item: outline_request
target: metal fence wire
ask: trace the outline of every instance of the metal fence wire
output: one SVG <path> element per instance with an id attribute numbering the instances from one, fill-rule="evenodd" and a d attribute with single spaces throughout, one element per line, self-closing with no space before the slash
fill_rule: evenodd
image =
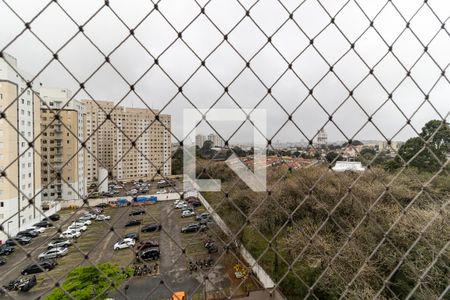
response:
<path id="1" fill-rule="evenodd" d="M 25 84 L 6 106 L 0 97 L 0 128 L 12 129 L 25 144 L 13 159 L 1 165 L 1 182 L 27 203 L 16 213 L 0 217 L 2 232 L 12 239 L 8 225 L 30 207 L 40 219 L 48 215 L 34 200 L 58 180 L 83 202 L 75 208 L 62 210 L 60 214 L 73 221 L 95 205 L 93 194 L 105 180 L 120 182 L 115 170 L 127 155 L 142 159 L 155 171 L 150 186 L 162 178 L 172 183 L 173 175 L 164 172 L 164 166 L 175 161 L 183 147 L 190 147 L 184 137 L 161 119 L 180 103 L 196 110 L 220 107 L 223 98 L 250 117 L 245 108 L 258 109 L 269 100 L 275 108 L 267 114 L 282 120 L 277 128 L 265 136 L 268 159 L 275 156 L 280 166 L 268 166 L 268 192 L 252 193 L 235 174 L 225 170 L 215 154 L 203 159 L 196 178 L 223 180 L 222 191 L 196 195 L 214 217 L 207 231 L 183 235 L 177 222 L 179 210 L 163 203 L 144 206 L 146 221 L 163 225 L 159 234 L 161 258 L 158 262 L 137 259 L 138 247 L 113 252 L 107 245 L 126 234 L 123 227 L 134 207 L 107 208 L 113 217 L 89 228 L 54 269 L 37 274 L 37 285 L 28 292 L 35 299 L 60 291 L 54 299 L 126 298 L 135 299 L 162 299 L 185 290 L 189 299 L 265 298 L 290 299 L 366 298 L 449 299 L 450 225 L 448 221 L 450 132 L 448 128 L 450 82 L 446 72 L 450 62 L 449 6 L 445 0 L 404 1 L 332 0 L 272 1 L 217 0 L 147 1 L 143 7 L 131 3 L 125 8 L 110 0 L 99 3 L 81 23 L 66 1 L 56 0 L 45 3 L 29 18 L 15 0 L 2 0 L 1 9 L 21 23 L 1 46 L 0 56 Z M 38 121 L 33 138 L 18 128 L 18 104 L 27 93 L 39 94 L 39 77 L 54 65 L 77 86 L 69 100 L 58 109 L 35 97 L 51 120 L 43 126 Z M 2 268 L 1 285 L 6 285 L 17 278 L 23 266 L 39 262 L 37 255 L 45 250 L 48 243 L 66 229 L 70 221 L 52 221 L 52 234 L 25 246 L 15 241 L 16 251 Z M 91 191 L 83 195 L 62 174 L 81 153 L 109 172 Z M 81 96 L 91 100 L 100 120 L 88 134 L 81 135 L 64 121 L 63 110 Z M 59 126 L 79 146 L 57 166 L 43 154 L 41 140 L 53 126 Z M 19 42 L 26 35 L 34 39 L 37 47 L 45 49 L 49 57 L 34 75 L 27 76 L 5 56 L 32 46 Z M 30 195 L 18 183 L 16 177 L 26 173 L 19 165 L 28 154 L 48 165 L 52 179 Z M 132 96 L 141 106 L 154 112 L 154 117 L 132 137 L 117 118 L 119 108 Z M 90 84 L 105 68 L 109 68 L 127 90 L 110 108 L 104 106 Z M 157 125 L 163 127 L 175 145 L 171 155 L 158 162 L 139 146 L 147 132 Z M 53 47 L 38 26 L 41 17 L 55 12 L 75 29 L 58 47 Z M 148 60 L 140 76 L 131 76 L 115 63 L 114 55 L 132 41 Z M 139 87 L 155 69 L 175 93 L 158 107 L 153 107 Z M 61 54 L 82 36 L 102 62 L 89 65 L 90 57 L 76 58 L 91 73 L 79 77 L 78 66 L 66 64 Z M 106 126 L 122 138 L 123 151 L 108 162 L 90 141 Z M 276 145 L 279 135 L 288 127 L 306 143 L 296 150 L 299 161 L 314 162 L 305 167 L 293 166 L 285 151 Z M 155 32 L 138 33 L 141 27 L 157 17 L 172 33 L 165 42 L 149 44 L 142 40 Z M 85 296 L 64 282 L 78 275 L 80 291 L 93 277 L 68 273 L 81 266 L 91 266 L 101 279 Z M 357 153 L 353 156 L 366 158 L 364 172 L 338 172 L 334 167 L 349 148 Z M 386 145 L 385 151 L 375 151 L 368 157 L 364 155 L 365 148 L 355 144 L 370 127 Z M 91 32 L 89 26 L 105 14 L 121 29 L 117 36 L 105 37 Z M 216 95 L 205 105 L 190 93 L 190 85 L 200 73 L 209 80 L 200 89 L 215 89 Z M 206 118 L 202 122 L 221 138 L 229 152 L 238 155 L 232 139 L 249 120 L 243 121 L 229 137 Z M 330 149 L 331 145 L 315 143 L 322 129 L 332 128 L 347 145 Z M 207 27 L 214 31 L 215 42 L 209 47 L 194 47 L 190 39 Z M 329 88 L 330 84 L 342 91 L 335 107 L 330 108 L 321 90 Z M 280 99 L 277 89 L 306 90 L 300 98 Z M 380 120 L 376 115 L 383 110 L 395 111 L 397 129 L 390 128 L 391 120 Z M 421 112 L 435 120 L 434 126 L 421 128 L 414 120 Z M 396 148 L 393 142 L 406 131 L 416 138 Z M 312 125 L 297 117 L 299 113 L 317 115 L 320 125 Z M 100 262 L 119 264 L 123 277 L 101 266 Z M 184 199 L 189 195 L 180 183 L 171 187 L 178 198 Z M 360 91 L 364 86 L 369 93 L 380 91 L 370 106 Z M 3 288 L 4 297 L 23 299 L 27 294 Z M 339 119 L 340 110 L 349 105 L 355 109 L 345 120 Z M 124 16 L 124 11 L 140 12 L 139 20 L 132 22 Z M 244 25 L 253 28 L 237 43 L 235 37 Z M 180 44 L 187 54 L 181 59 L 170 52 Z M 406 36 L 412 45 L 406 51 L 396 51 Z M 193 66 L 183 77 L 176 72 L 184 63 Z M 405 90 L 411 102 L 400 104 L 397 95 Z M 0 152 L 9 147 L 8 136 L 1 135 Z M 114 47 L 105 50 L 103 39 L 116 41 Z M 233 93 L 237 85 L 249 90 L 244 94 Z M 133 187 L 125 183 L 123 191 L 128 194 Z M 208 242 L 213 244 L 210 254 L 204 249 Z M 239 65 L 237 72 L 220 73 Z M 129 63 L 133 65 L 133 52 L 128 52 Z M 395 20 L 397 25 L 386 28 L 385 24 Z M 263 92 L 254 89 L 251 82 L 256 82 Z M 223 10 L 217 19 L 217 2 Z M 353 115 L 361 116 L 361 122 L 354 122 Z M 182 121 L 172 116 L 172 124 Z M 150 276 L 140 276 L 138 272 L 148 272 Z M 196 252 L 204 253 L 199 262 Z M 102 86 L 115 90 L 114 84 Z M 284 84 L 288 75 L 292 84 Z M 349 34 L 349 27 L 359 28 Z M 368 48 L 377 55 L 367 55 Z M 259 68 L 272 65 L 264 72 Z M 82 238 L 92 240 L 84 245 Z M 428 22 L 420 22 L 425 14 Z M 310 104 L 318 109 L 312 113 Z M 100 235 L 88 236 L 104 230 Z M 230 54 L 218 55 L 223 50 Z"/>

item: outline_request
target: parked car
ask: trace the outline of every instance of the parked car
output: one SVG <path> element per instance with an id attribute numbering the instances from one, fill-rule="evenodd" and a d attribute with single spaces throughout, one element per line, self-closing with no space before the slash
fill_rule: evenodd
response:
<path id="1" fill-rule="evenodd" d="M 138 252 L 137 255 L 137 257 L 143 260 L 155 260 L 159 259 L 160 255 L 160 251 L 159 248 L 149 248 Z"/>
<path id="2" fill-rule="evenodd" d="M 139 234 L 137 233 L 129 233 L 123 236 L 124 240 L 126 238 L 130 238 L 136 240 L 134 241 L 138 241 L 139 239 Z"/>
<path id="3" fill-rule="evenodd" d="M 189 210 L 183 210 L 181 214 L 181 217 L 185 218 L 186 217 L 190 217 L 195 215 L 195 211 L 194 213 L 193 211 L 188 209 Z"/>
<path id="4" fill-rule="evenodd" d="M 154 240 L 146 240 L 139 242 L 139 244 L 137 246 L 137 251 L 140 251 L 148 248 L 152 248 L 159 247 L 159 245 L 158 241 Z"/>
<path id="5" fill-rule="evenodd" d="M 172 182 L 167 180 L 161 180 L 157 183 L 157 187 L 159 188 L 163 188 L 171 186 L 175 186 L 175 183 Z"/>
<path id="6" fill-rule="evenodd" d="M 53 227 L 53 225 L 48 221 L 41 221 L 37 223 L 32 226 L 43 227 L 49 228 L 47 227 Z"/>
<path id="7" fill-rule="evenodd" d="M 163 189 L 164 190 L 160 190 L 155 193 L 157 194 L 166 194 L 167 192 L 167 190 Z"/>
<path id="8" fill-rule="evenodd" d="M 71 230 L 67 230 L 63 232 L 62 232 L 59 237 L 61 238 L 72 239 L 77 238 L 81 236 L 81 232 L 79 231 Z"/>
<path id="9" fill-rule="evenodd" d="M 143 222 L 140 220 L 132 220 L 128 221 L 125 225 L 125 227 L 136 226 L 141 224 Z"/>
<path id="10" fill-rule="evenodd" d="M 5 265 L 7 261 L 4 257 L 0 257 L 0 266 L 3 265 Z"/>
<path id="11" fill-rule="evenodd" d="M 84 225 L 88 226 L 86 225 L 91 225 L 92 223 L 91 221 L 86 219 L 81 218 L 72 223 L 75 224 L 80 224 Z"/>
<path id="12" fill-rule="evenodd" d="M 196 232 L 200 230 L 200 225 L 198 224 L 189 224 L 189 225 L 182 227 L 181 232 L 182 233 L 187 233 Z"/>
<path id="13" fill-rule="evenodd" d="M 130 238 L 125 238 L 120 240 L 114 244 L 114 250 L 124 249 L 126 248 L 130 248 L 134 246 L 135 244 L 135 240 Z"/>
<path id="14" fill-rule="evenodd" d="M 15 244 L 25 245 L 30 243 L 31 242 L 31 238 L 30 237 L 22 236 L 16 236 L 9 239 L 4 243 L 11 246 L 17 245 Z"/>
<path id="15" fill-rule="evenodd" d="M 96 214 L 92 214 L 88 213 L 78 219 L 81 220 L 85 221 L 96 220 L 94 219 L 98 216 Z"/>
<path id="16" fill-rule="evenodd" d="M 51 221 L 58 221 L 60 219 L 60 215 L 58 214 L 53 214 L 48 217 Z"/>
<path id="17" fill-rule="evenodd" d="M 72 246 L 72 241 L 67 239 L 61 238 L 58 238 L 51 240 L 48 245 L 48 249 L 55 248 L 61 248 L 65 247 L 65 248 L 70 246 L 71 244 Z"/>
<path id="18" fill-rule="evenodd" d="M 102 215 L 97 215 L 96 219 L 97 221 L 110 220 L 111 218 L 111 217 L 106 215 L 100 214 Z"/>
<path id="19" fill-rule="evenodd" d="M 7 244 L 4 244 L 0 246 L 0 256 L 3 256 L 8 255 L 14 252 L 15 251 L 15 247 L 12 246 Z"/>
<path id="20" fill-rule="evenodd" d="M 133 209 L 129 214 L 129 216 L 133 216 L 138 215 L 146 214 L 146 213 L 145 209 L 139 208 L 141 209 Z"/>
<path id="21" fill-rule="evenodd" d="M 198 207 L 202 205 L 200 200 L 196 199 L 189 199 L 191 200 L 187 200 L 187 203 L 194 207 Z"/>
<path id="22" fill-rule="evenodd" d="M 143 226 L 141 230 L 143 232 L 151 232 L 160 231 L 162 227 L 161 224 L 150 224 Z"/>
<path id="23" fill-rule="evenodd" d="M 103 209 L 101 208 L 96 207 L 94 208 L 90 208 L 90 211 L 88 211 L 92 214 L 93 214 L 97 215 L 102 213 L 103 211 Z"/>
<path id="24" fill-rule="evenodd" d="M 175 204 L 175 208 L 178 209 L 180 209 L 184 207 L 188 207 L 187 202 L 183 201 L 179 201 L 179 202 Z"/>
<path id="25" fill-rule="evenodd" d="M 135 195 L 139 192 L 138 191 L 137 189 L 133 189 L 129 191 L 128 190 L 127 195 L 135 196 L 133 195 Z"/>
<path id="26" fill-rule="evenodd" d="M 46 228 L 47 227 L 41 227 L 33 226 L 28 229 L 32 230 L 31 229 L 36 231 L 40 233 L 41 233 L 45 232 Z"/>
<path id="27" fill-rule="evenodd" d="M 104 208 L 108 207 L 108 204 L 104 203 L 100 203 L 96 205 L 95 206 L 95 207 L 100 208 Z"/>
<path id="28" fill-rule="evenodd" d="M 68 227 L 68 230 L 72 230 L 79 231 L 83 232 L 87 230 L 87 226 L 79 224 L 73 224 Z"/>
<path id="29" fill-rule="evenodd" d="M 27 292 L 33 288 L 36 284 L 37 283 L 36 276 L 34 275 L 31 277 L 22 277 L 17 279 L 13 281 L 13 289 L 22 292 Z M 10 284 L 11 286 L 11 281 Z"/>
<path id="30" fill-rule="evenodd" d="M 51 249 L 38 255 L 38 259 L 43 260 L 51 259 L 59 257 L 64 256 L 68 253 L 68 248 L 53 248 Z"/>
<path id="31" fill-rule="evenodd" d="M 196 220 L 198 220 L 209 219 L 210 215 L 209 213 L 205 212 L 201 213 L 196 215 Z"/>
<path id="32" fill-rule="evenodd" d="M 56 262 L 52 260 L 45 260 L 43 261 L 29 265 L 24 269 L 21 272 L 22 275 L 34 274 L 37 273 L 46 272 L 55 268 L 56 264 Z"/>
<path id="33" fill-rule="evenodd" d="M 34 230 L 29 230 L 31 231 L 23 230 L 25 231 L 21 231 L 17 233 L 17 236 L 23 236 L 33 238 L 38 236 L 39 234 L 38 232 Z"/>

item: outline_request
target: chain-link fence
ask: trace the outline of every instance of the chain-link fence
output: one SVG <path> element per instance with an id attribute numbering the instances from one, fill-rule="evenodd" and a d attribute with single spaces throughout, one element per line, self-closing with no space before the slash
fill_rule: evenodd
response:
<path id="1" fill-rule="evenodd" d="M 63 0 L 27 2 L 3 0 L 0 6 L 3 21 L 0 48 L 0 218 L 2 233 L 0 280 L 2 297 L 58 299 L 170 299 L 269 299 L 388 298 L 447 299 L 449 295 L 449 184 L 450 130 L 448 126 L 450 82 L 446 72 L 450 63 L 449 4 L 442 0 L 408 1 L 306 0 L 300 1 L 168 0 L 125 3 L 107 0 L 78 3 Z M 255 172 L 262 169 L 267 172 L 267 191 L 255 193 L 231 167 L 242 162 Z M 224 108 L 232 108 L 245 117 L 226 127 L 210 115 Z M 195 148 L 196 178 L 183 176 L 187 150 Z M 221 179 L 220 192 L 202 191 L 197 184 L 200 179 Z M 200 117 L 192 128 L 182 128 L 182 109 L 190 109 Z M 252 119 L 260 108 L 267 111 L 267 130 L 260 129 Z M 266 144 L 259 148 L 249 143 L 252 134 L 262 135 Z M 197 134 L 195 144 L 186 138 L 198 131 L 208 135 Z M 261 163 L 257 151 L 266 155 Z"/>

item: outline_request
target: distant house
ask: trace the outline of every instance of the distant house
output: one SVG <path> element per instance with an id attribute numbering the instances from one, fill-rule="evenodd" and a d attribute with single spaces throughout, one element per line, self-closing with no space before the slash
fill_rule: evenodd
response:
<path id="1" fill-rule="evenodd" d="M 360 172 L 364 171 L 367 169 L 366 168 L 362 166 L 361 162 L 347 161 L 337 161 L 335 165 L 332 169 L 337 172 L 351 171 Z"/>

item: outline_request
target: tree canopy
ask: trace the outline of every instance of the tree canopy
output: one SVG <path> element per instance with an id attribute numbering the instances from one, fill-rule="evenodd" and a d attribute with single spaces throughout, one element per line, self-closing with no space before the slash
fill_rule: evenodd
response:
<path id="1" fill-rule="evenodd" d="M 404 162 L 423 171 L 433 172 L 437 171 L 446 160 L 446 156 L 450 150 L 450 128 L 448 123 L 436 120 L 432 120 L 426 123 L 418 137 L 410 138 L 399 150 L 398 154 L 393 163 L 393 167 L 400 167 Z"/>

